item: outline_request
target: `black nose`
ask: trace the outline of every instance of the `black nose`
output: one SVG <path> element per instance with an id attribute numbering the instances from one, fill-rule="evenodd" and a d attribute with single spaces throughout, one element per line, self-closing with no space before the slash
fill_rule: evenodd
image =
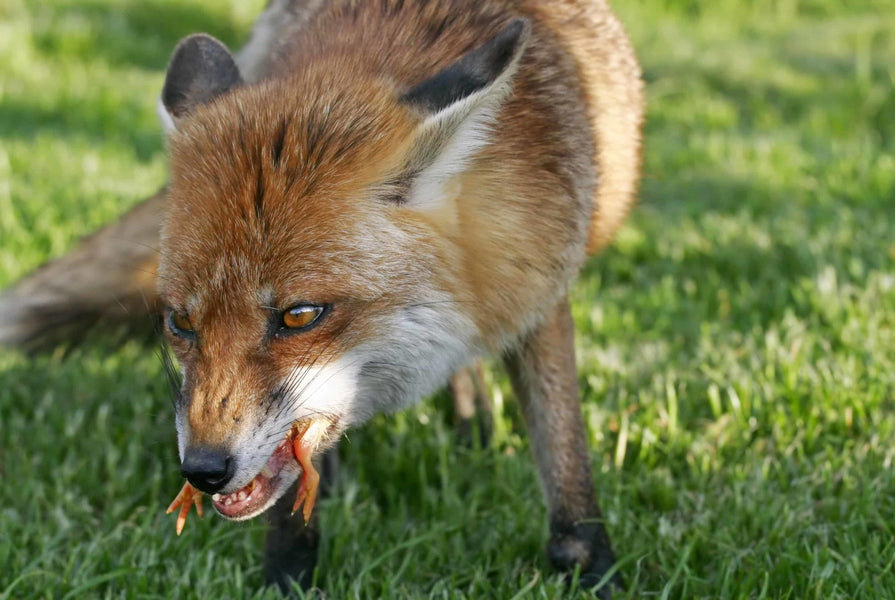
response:
<path id="1" fill-rule="evenodd" d="M 187 448 L 184 454 L 181 471 L 184 477 L 196 488 L 205 493 L 213 494 L 225 487 L 232 477 L 235 469 L 235 463 L 228 453 L 219 449 L 198 446 Z"/>

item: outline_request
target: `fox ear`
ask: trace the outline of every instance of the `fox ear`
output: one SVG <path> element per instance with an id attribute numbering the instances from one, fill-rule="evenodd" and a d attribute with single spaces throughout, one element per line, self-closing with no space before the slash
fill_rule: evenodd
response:
<path id="1" fill-rule="evenodd" d="M 402 96 L 402 101 L 428 113 L 436 115 L 485 91 L 496 83 L 513 68 L 527 41 L 529 27 L 526 19 L 517 18 L 482 46 L 470 52 L 444 70 L 413 88 Z"/>
<path id="2" fill-rule="evenodd" d="M 417 133 L 417 140 L 410 157 L 407 172 L 414 174 L 406 201 L 408 205 L 424 207 L 440 201 L 444 186 L 450 178 L 462 172 L 476 152 L 489 143 L 489 129 L 503 101 L 510 91 L 512 79 L 528 41 L 530 26 L 526 19 L 516 18 L 486 43 L 466 55 L 434 76 L 412 88 L 401 97 L 402 102 L 425 115 Z"/>
<path id="3" fill-rule="evenodd" d="M 176 130 L 177 121 L 190 113 L 198 106 L 206 103 L 229 90 L 242 84 L 242 78 L 232 55 L 223 43 L 206 34 L 196 34 L 184 38 L 175 49 L 169 64 L 164 85 L 157 108 L 165 130 L 169 133 Z"/>

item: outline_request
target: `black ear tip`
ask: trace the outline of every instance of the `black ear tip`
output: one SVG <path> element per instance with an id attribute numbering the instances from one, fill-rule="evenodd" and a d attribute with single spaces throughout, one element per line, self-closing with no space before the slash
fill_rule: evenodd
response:
<path id="1" fill-rule="evenodd" d="M 221 42 L 212 36 L 206 33 L 195 33 L 182 38 L 175 48 L 173 55 L 179 54 L 183 52 L 190 52 L 195 51 L 204 47 L 210 48 L 215 47 L 220 47 L 226 50 L 226 46 Z"/>
<path id="2" fill-rule="evenodd" d="M 429 79 L 419 84 L 401 96 L 401 101 L 430 113 L 446 109 L 450 105 L 471 95 L 494 83 L 524 51 L 531 27 L 527 18 L 513 18 L 500 31 L 478 48 L 468 53 L 456 62 Z"/>
<path id="3" fill-rule="evenodd" d="M 181 40 L 173 52 L 168 69 L 168 73 L 178 73 L 185 70 L 190 71 L 194 70 L 197 66 L 220 77 L 223 76 L 230 80 L 225 83 L 235 84 L 239 82 L 240 76 L 234 60 L 230 52 L 224 44 L 208 34 L 200 33 L 191 35 Z"/>
<path id="4" fill-rule="evenodd" d="M 507 25 L 487 44 L 493 48 L 495 62 L 501 65 L 501 69 L 506 67 L 509 62 L 527 42 L 531 27 L 528 19 L 519 17 L 514 19 Z"/>
<path id="5" fill-rule="evenodd" d="M 522 17 L 517 17 L 510 22 L 499 35 L 505 35 L 509 38 L 516 40 L 518 42 L 527 39 L 531 29 L 531 25 L 529 19 Z"/>
<path id="6" fill-rule="evenodd" d="M 196 33 L 183 38 L 178 44 L 172 54 L 171 63 L 182 60 L 188 60 L 206 57 L 213 57 L 217 55 L 230 55 L 229 51 L 224 44 L 209 34 L 203 33 Z"/>
<path id="7" fill-rule="evenodd" d="M 493 39 L 493 43 L 499 47 L 505 48 L 507 52 L 513 53 L 518 48 L 527 42 L 531 29 L 530 21 L 526 18 L 518 17 L 509 22 Z"/>

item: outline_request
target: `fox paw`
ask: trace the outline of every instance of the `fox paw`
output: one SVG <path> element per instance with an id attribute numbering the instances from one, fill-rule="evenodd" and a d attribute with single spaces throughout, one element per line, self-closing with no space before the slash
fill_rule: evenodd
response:
<path id="1" fill-rule="evenodd" d="M 563 572 L 570 573 L 579 568 L 578 586 L 582 589 L 591 589 L 603 582 L 594 592 L 600 600 L 609 600 L 624 591 L 624 583 L 618 572 L 614 572 L 606 581 L 602 581 L 615 563 L 615 559 L 602 526 L 595 523 L 580 523 L 553 534 L 548 544 L 547 551 L 548 557 L 554 568 Z"/>

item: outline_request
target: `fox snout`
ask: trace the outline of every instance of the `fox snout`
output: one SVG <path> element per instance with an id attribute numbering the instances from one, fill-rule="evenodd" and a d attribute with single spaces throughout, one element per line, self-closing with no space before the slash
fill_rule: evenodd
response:
<path id="1" fill-rule="evenodd" d="M 231 481 L 236 470 L 236 462 L 227 450 L 199 445 L 189 447 L 185 450 L 180 472 L 196 489 L 209 494 L 213 494 L 222 490 Z"/>

